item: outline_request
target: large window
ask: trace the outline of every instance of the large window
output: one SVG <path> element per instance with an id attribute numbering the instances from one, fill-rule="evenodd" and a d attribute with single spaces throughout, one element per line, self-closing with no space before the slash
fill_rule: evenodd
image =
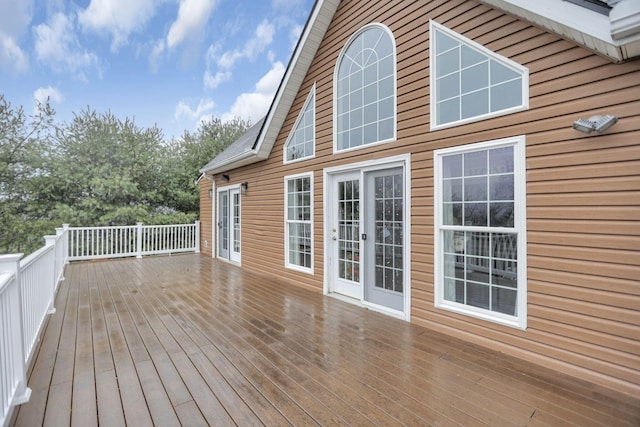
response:
<path id="1" fill-rule="evenodd" d="M 285 145 L 284 163 L 313 157 L 315 153 L 315 85 L 314 85 L 297 119 Z"/>
<path id="2" fill-rule="evenodd" d="M 356 148 L 371 144 L 394 140 L 396 136 L 396 65 L 395 42 L 389 29 L 381 24 L 371 24 L 362 29 L 352 37 L 339 57 L 334 78 L 334 109 L 335 151 L 342 151 Z"/>
<path id="3" fill-rule="evenodd" d="M 436 237 L 436 306 L 454 311 L 521 328 L 526 328 L 526 307 L 525 226 L 526 222 L 525 197 L 524 136 L 509 139 L 439 150 L 434 153 L 436 184 Z"/>
<path id="4" fill-rule="evenodd" d="M 286 196 L 285 211 L 285 263 L 287 267 L 313 273 L 313 229 L 312 224 L 313 212 L 312 205 L 313 195 L 312 191 L 313 185 L 312 174 L 300 175 L 285 177 L 285 192 Z"/>
<path id="5" fill-rule="evenodd" d="M 528 108 L 528 69 L 483 47 L 476 43 L 432 21 L 430 25 L 431 77 L 431 128 L 436 129 L 470 122 L 510 113 Z"/>

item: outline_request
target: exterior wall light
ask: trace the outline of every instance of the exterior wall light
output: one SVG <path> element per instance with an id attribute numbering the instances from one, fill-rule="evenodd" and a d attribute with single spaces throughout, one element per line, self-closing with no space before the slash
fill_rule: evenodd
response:
<path id="1" fill-rule="evenodd" d="M 227 182 L 229 182 L 230 178 L 231 177 L 227 174 L 222 174 L 221 177 L 222 181 Z"/>
<path id="2" fill-rule="evenodd" d="M 213 190 L 211 189 L 209 189 L 208 192 L 208 196 L 211 200 L 213 194 Z"/>
<path id="3" fill-rule="evenodd" d="M 590 134 L 593 130 L 601 134 L 603 133 L 611 127 L 618 121 L 617 117 L 610 115 L 601 116 L 597 115 L 592 117 L 587 120 L 581 118 L 573 122 L 573 128 L 577 130 L 586 134 Z"/>
<path id="4" fill-rule="evenodd" d="M 240 187 L 241 189 L 241 194 L 242 196 L 246 196 L 248 188 L 248 181 L 247 183 L 246 181 L 242 183 Z"/>

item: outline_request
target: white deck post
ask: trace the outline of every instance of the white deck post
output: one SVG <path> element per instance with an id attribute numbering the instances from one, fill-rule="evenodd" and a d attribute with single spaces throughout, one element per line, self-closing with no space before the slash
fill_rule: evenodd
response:
<path id="1" fill-rule="evenodd" d="M 137 236 L 136 258 L 142 258 L 142 233 L 143 227 L 142 229 L 143 223 L 138 221 L 136 230 Z"/>
<path id="2" fill-rule="evenodd" d="M 51 262 L 46 266 L 47 270 L 46 279 L 44 284 L 49 294 L 49 307 L 46 314 L 54 314 L 56 311 L 54 304 L 56 289 L 57 278 L 56 271 L 56 255 L 57 255 L 55 246 L 57 241 L 57 235 L 44 235 L 45 241 L 45 246 L 54 246 L 53 252 L 53 256 Z"/>
<path id="3" fill-rule="evenodd" d="M 200 253 L 200 221 L 196 219 L 195 224 L 195 253 Z"/>
<path id="4" fill-rule="evenodd" d="M 16 254 L 0 255 L 0 272 L 9 274 L 15 277 L 15 285 L 11 291 L 10 298 L 12 302 L 9 317 L 11 325 L 15 325 L 19 326 L 11 329 L 11 342 L 8 343 L 9 351 L 14 362 L 14 369 L 13 376 L 17 383 L 14 396 L 11 403 L 12 406 L 23 404 L 29 401 L 31 393 L 31 389 L 27 387 L 26 371 L 24 350 L 23 323 L 22 309 L 23 305 L 22 300 L 22 288 L 20 280 L 20 260 L 24 254 L 20 253 Z"/>
<path id="5" fill-rule="evenodd" d="M 64 234 L 63 243 L 64 264 L 68 264 L 69 262 L 69 236 L 70 234 L 68 230 L 70 226 L 69 224 L 63 224 L 63 225 L 62 229 Z M 63 276 L 61 280 L 65 280 Z"/>

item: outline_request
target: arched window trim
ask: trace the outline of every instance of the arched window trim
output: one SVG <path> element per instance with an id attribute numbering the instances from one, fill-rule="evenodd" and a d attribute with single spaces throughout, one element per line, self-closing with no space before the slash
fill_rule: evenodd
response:
<path id="1" fill-rule="evenodd" d="M 391 30 L 385 25 L 381 23 L 371 23 L 362 27 L 354 33 L 344 45 L 339 55 L 334 68 L 333 87 L 333 154 L 352 151 L 396 141 L 397 139 L 397 51 L 395 38 Z M 392 137 L 372 143 L 366 144 L 344 149 L 339 149 L 338 144 L 338 75 L 341 62 L 344 57 L 346 52 L 353 42 L 363 33 L 370 28 L 378 28 L 386 32 L 392 44 L 393 66 L 393 124 Z"/>
<path id="2" fill-rule="evenodd" d="M 315 141 L 316 119 L 315 97 L 316 91 L 315 81 L 294 124 L 285 143 L 283 153 L 283 163 L 286 164 L 293 163 L 314 158 L 315 156 Z M 298 127 L 301 121 L 304 117 L 304 114 L 313 100 L 312 129 L 312 138 L 313 146 L 311 154 L 307 156 L 289 160 L 287 157 L 287 150 L 292 138 L 293 138 Z"/>
<path id="3" fill-rule="evenodd" d="M 528 68 L 508 58 L 501 55 L 462 35 L 430 19 L 429 39 L 430 62 L 430 130 L 436 130 L 448 128 L 501 116 L 529 109 L 529 72 Z M 467 118 L 441 124 L 436 124 L 436 90 L 437 86 L 436 81 L 436 59 L 435 30 L 439 31 L 477 51 L 508 68 L 520 74 L 522 78 L 522 104 L 516 106 Z"/>

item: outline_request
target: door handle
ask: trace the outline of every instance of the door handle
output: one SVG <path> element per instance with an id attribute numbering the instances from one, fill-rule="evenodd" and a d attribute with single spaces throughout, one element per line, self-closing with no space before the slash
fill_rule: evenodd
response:
<path id="1" fill-rule="evenodd" d="M 337 240 L 337 238 L 338 237 L 334 236 L 333 235 L 332 240 L 336 241 L 334 240 Z"/>

